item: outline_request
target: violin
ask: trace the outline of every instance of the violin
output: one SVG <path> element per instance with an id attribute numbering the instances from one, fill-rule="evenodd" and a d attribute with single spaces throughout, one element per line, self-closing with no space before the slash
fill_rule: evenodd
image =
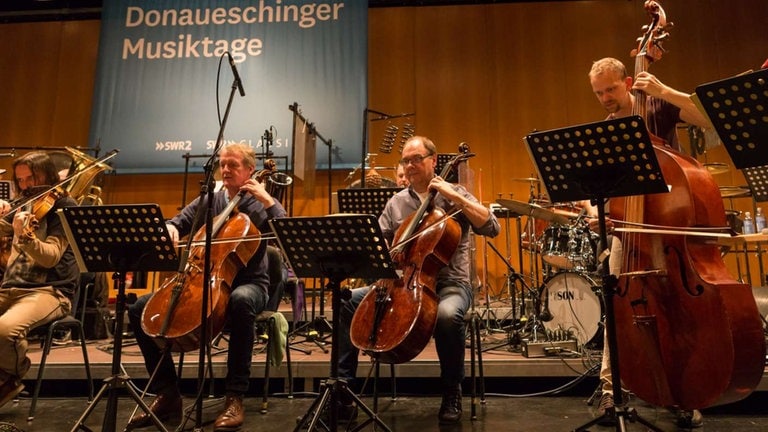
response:
<path id="1" fill-rule="evenodd" d="M 743 399 L 755 389 L 763 375 L 765 356 L 765 341 L 760 316 L 750 287 L 733 279 L 724 263 L 718 246 L 700 236 L 665 234 L 658 232 L 625 232 L 618 234 L 622 244 L 621 267 L 614 304 L 616 347 L 623 385 L 642 399 L 657 406 L 699 409 Z M 637 224 L 682 228 L 692 230 L 726 226 L 725 212 L 717 185 L 709 171 L 693 158 L 654 142 L 654 151 L 669 189 L 668 193 L 610 199 L 610 218 Z M 662 54 L 657 44 L 666 37 L 666 15 L 656 1 L 645 1 L 645 7 L 652 20 L 636 52 L 635 73 L 643 71 Z M 635 114 L 645 115 L 645 94 L 635 90 Z"/>
<path id="2" fill-rule="evenodd" d="M 395 234 L 394 243 L 390 251 L 397 268 L 402 271 L 401 279 L 383 279 L 376 282 L 356 310 L 350 326 L 350 337 L 352 344 L 382 362 L 395 364 L 409 361 L 418 355 L 430 340 L 436 324 L 439 299 L 436 292 L 437 275 L 440 269 L 449 263 L 457 248 L 461 237 L 461 228 L 457 222 L 432 204 L 437 191 L 431 190 L 417 211 L 406 219 Z M 460 153 L 445 165 L 440 175 L 443 179 L 461 162 L 473 156 L 465 145 Z"/>
<path id="3" fill-rule="evenodd" d="M 165 280 L 148 301 L 142 314 L 141 325 L 146 334 L 154 338 L 161 347 L 169 343 L 173 352 L 188 352 L 199 348 L 201 339 L 209 341 L 222 330 L 226 320 L 226 311 L 233 282 L 238 273 L 256 253 L 262 243 L 260 233 L 248 216 L 236 211 L 237 207 L 245 192 L 241 190 L 214 219 L 211 229 L 212 234 L 210 253 L 211 270 L 210 299 L 206 312 L 207 334 L 203 335 L 201 331 L 201 317 L 204 276 L 206 226 L 200 227 L 190 243 L 198 245 L 191 248 L 183 269 Z M 265 164 L 265 169 L 258 171 L 251 177 L 261 182 L 276 171 L 276 164 L 270 159 Z"/>

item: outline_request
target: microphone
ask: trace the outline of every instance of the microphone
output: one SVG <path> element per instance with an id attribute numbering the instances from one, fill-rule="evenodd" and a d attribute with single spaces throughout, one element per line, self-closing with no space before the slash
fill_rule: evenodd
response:
<path id="1" fill-rule="evenodd" d="M 244 97 L 245 95 L 244 89 L 240 77 L 233 59 L 229 51 L 226 52 L 228 59 L 230 65 L 241 97 Z"/>

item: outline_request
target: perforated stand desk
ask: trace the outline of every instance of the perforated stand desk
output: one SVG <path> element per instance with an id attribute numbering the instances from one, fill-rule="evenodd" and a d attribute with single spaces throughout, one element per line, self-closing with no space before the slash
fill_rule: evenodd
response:
<path id="1" fill-rule="evenodd" d="M 334 343 L 331 349 L 330 377 L 323 383 L 321 392 L 298 423 L 294 431 L 301 431 L 305 425 L 310 432 L 320 426 L 329 431 L 336 431 L 338 422 L 338 402 L 340 393 L 344 392 L 370 418 L 353 429 L 360 430 L 372 422 L 386 430 L 391 431 L 347 386 L 345 381 L 338 378 L 339 356 L 337 345 L 339 328 L 338 324 L 341 301 L 340 282 L 349 277 L 372 278 L 397 278 L 395 268 L 376 218 L 372 215 L 332 215 L 323 217 L 282 218 L 271 220 L 270 224 L 297 277 L 328 277 L 332 291 L 333 316 L 332 335 Z M 329 414 L 329 424 L 324 424 L 320 417 L 325 409 Z"/>
<path id="2" fill-rule="evenodd" d="M 699 102 L 708 115 L 736 168 L 741 170 L 749 186 L 754 203 L 768 201 L 768 123 L 765 119 L 765 108 L 768 104 L 768 69 L 762 69 L 757 71 L 701 85 L 696 88 L 695 93 Z M 756 243 L 760 276 L 759 284 L 763 284 L 765 274 L 762 257 L 763 249 Z M 748 283 L 752 281 L 749 270 L 749 258 L 746 259 Z"/>
<path id="3" fill-rule="evenodd" d="M 768 153 L 765 148 L 768 142 L 768 125 L 764 119 L 764 109 L 768 104 L 768 68 L 757 71 L 698 86 L 695 91 L 700 103 L 706 112 L 737 169 L 749 168 L 768 165 Z"/>
<path id="4" fill-rule="evenodd" d="M 337 191 L 338 195 L 338 204 L 339 212 L 344 213 L 367 214 L 373 215 L 377 217 L 381 215 L 386 204 L 392 196 L 402 190 L 402 188 L 353 188 L 351 189 L 341 189 Z"/>
<path id="5" fill-rule="evenodd" d="M 116 329 L 122 329 L 125 306 L 125 274 L 129 271 L 171 271 L 178 268 L 178 259 L 159 206 L 155 204 L 113 205 L 82 207 L 68 207 L 58 211 L 81 272 L 114 272 L 113 277 L 116 293 Z M 116 431 L 118 388 L 124 388 L 145 413 L 150 416 L 158 430 L 167 431 L 160 420 L 155 416 L 133 387 L 127 382 L 131 379 L 125 374 L 121 374 L 122 331 L 115 331 L 111 375 L 105 382 L 93 401 L 84 412 L 73 427 L 72 432 L 81 429 L 90 430 L 83 424 L 107 391 L 108 401 L 102 428 L 102 432 L 112 432 Z"/>
<path id="6" fill-rule="evenodd" d="M 668 192 L 643 119 L 637 115 L 623 118 L 530 134 L 524 138 L 529 151 L 552 202 L 564 202 L 588 199 L 598 208 L 601 250 L 607 250 L 607 237 L 604 204 L 607 198 Z M 616 389 L 621 387 L 613 298 L 615 294 L 618 279 L 609 273 L 607 254 L 602 263 L 602 292 L 606 309 L 605 317 L 610 356 L 611 379 Z M 613 393 L 614 408 L 574 430 L 583 431 L 605 419 L 616 419 L 616 431 L 625 431 L 625 418 L 632 422 L 637 421 L 653 431 L 663 432 L 637 414 L 636 410 L 627 407 L 622 398 L 622 391 L 618 390 Z"/>

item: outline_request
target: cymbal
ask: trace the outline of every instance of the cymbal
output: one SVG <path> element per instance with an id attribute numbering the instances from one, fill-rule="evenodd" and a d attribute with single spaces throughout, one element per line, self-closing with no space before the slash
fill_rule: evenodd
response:
<path id="1" fill-rule="evenodd" d="M 497 203 L 501 205 L 512 212 L 522 216 L 523 215 L 546 221 L 563 225 L 566 225 L 570 223 L 570 219 L 566 216 L 559 214 L 535 204 L 531 204 L 509 199 L 497 199 Z"/>
<path id="2" fill-rule="evenodd" d="M 714 162 L 712 163 L 704 163 L 703 165 L 712 175 L 726 173 L 730 171 L 730 167 L 724 163 Z"/>
<path id="3" fill-rule="evenodd" d="M 736 198 L 749 197 L 752 195 L 751 190 L 748 186 L 719 186 L 721 197 L 726 198 Z"/>
<path id="4" fill-rule="evenodd" d="M 513 181 L 528 182 L 540 182 L 541 180 L 537 178 L 533 177 L 528 177 L 526 178 L 514 178 L 510 179 Z"/>

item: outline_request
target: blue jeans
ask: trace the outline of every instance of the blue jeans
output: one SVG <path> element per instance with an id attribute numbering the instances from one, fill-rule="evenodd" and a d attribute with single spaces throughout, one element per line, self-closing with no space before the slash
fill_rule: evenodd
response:
<path id="1" fill-rule="evenodd" d="M 228 327 L 230 332 L 229 347 L 227 362 L 227 375 L 225 381 L 225 389 L 228 394 L 237 394 L 241 395 L 247 392 L 249 382 L 254 340 L 254 325 L 255 317 L 264 310 L 268 299 L 265 290 L 253 284 L 243 284 L 232 290 L 227 308 Z M 128 316 L 138 345 L 145 360 L 147 370 L 151 375 L 158 365 L 157 373 L 152 384 L 152 392 L 159 393 L 174 392 L 178 391 L 178 377 L 171 355 L 162 356 L 163 351 L 157 344 L 154 339 L 146 334 L 141 326 L 141 314 L 152 295 L 144 295 L 128 308 Z"/>
<path id="2" fill-rule="evenodd" d="M 469 286 L 452 282 L 438 283 L 437 292 L 439 300 L 436 326 L 434 332 L 435 344 L 441 367 L 441 377 L 442 385 L 447 388 L 460 384 L 464 377 L 464 368 L 466 327 L 464 321 L 464 316 L 471 306 L 472 298 L 472 292 Z M 351 299 L 342 302 L 339 320 L 338 338 L 339 360 L 339 377 L 351 383 L 356 376 L 357 372 L 359 350 L 353 346 L 350 340 L 350 326 L 355 311 L 362 301 L 365 295 L 370 291 L 370 286 L 352 290 Z"/>

